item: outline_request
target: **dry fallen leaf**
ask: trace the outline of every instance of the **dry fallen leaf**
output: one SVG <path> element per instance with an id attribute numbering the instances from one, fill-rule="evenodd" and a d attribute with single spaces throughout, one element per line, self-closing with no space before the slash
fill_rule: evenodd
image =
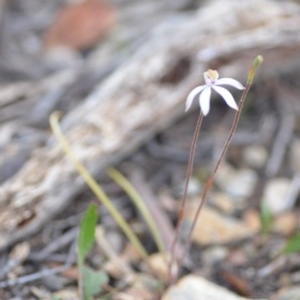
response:
<path id="1" fill-rule="evenodd" d="M 249 283 L 243 278 L 238 275 L 237 275 L 232 272 L 224 270 L 222 270 L 219 274 L 224 281 L 235 291 L 239 293 L 239 295 L 245 296 L 248 297 L 250 296 L 250 290 Z"/>
<path id="2" fill-rule="evenodd" d="M 100 41 L 111 29 L 115 23 L 116 17 L 115 9 L 101 0 L 85 0 L 75 4 L 67 6 L 61 9 L 52 25 L 45 34 L 44 44 L 47 49 L 51 49 L 57 47 L 64 47 L 76 50 L 85 50 L 90 48 Z"/>

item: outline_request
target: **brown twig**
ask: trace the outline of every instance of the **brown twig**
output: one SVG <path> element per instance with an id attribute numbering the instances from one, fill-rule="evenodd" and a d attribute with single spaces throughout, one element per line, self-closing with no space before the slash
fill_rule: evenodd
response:
<path id="1" fill-rule="evenodd" d="M 186 181 L 185 184 L 182 200 L 181 199 L 178 215 L 178 219 L 175 231 L 175 236 L 173 242 L 172 242 L 170 251 L 171 255 L 169 266 L 169 284 L 172 284 L 177 278 L 177 274 L 173 275 L 172 270 L 174 263 L 176 259 L 176 246 L 179 238 L 180 232 L 182 225 L 187 198 L 188 188 L 190 180 L 192 173 L 197 143 L 198 140 L 203 119 L 203 115 L 202 112 L 200 112 L 196 125 L 192 142 L 191 147 L 189 161 L 187 169 Z"/>

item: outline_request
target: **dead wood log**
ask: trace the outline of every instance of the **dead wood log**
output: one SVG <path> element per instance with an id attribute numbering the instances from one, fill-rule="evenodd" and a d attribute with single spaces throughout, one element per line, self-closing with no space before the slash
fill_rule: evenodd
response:
<path id="1" fill-rule="evenodd" d="M 300 34 L 299 27 L 300 22 L 299 5 L 265 0 L 244 0 L 242 6 L 238 0 L 226 1 L 210 1 L 198 11 L 188 16 L 179 16 L 157 26 L 153 32 L 136 53 L 101 85 L 97 87 L 79 107 L 65 116 L 62 123 L 65 133 L 77 156 L 93 174 L 100 174 L 108 166 L 116 163 L 133 151 L 157 132 L 167 127 L 177 118 L 183 115 L 186 96 L 192 87 L 202 82 L 202 74 L 208 67 L 219 69 L 221 75 L 231 76 L 243 81 L 249 65 L 257 54 L 264 54 L 265 62 L 261 74 L 268 75 L 299 63 Z M 68 206 L 74 198 L 84 187 L 83 181 L 74 170 L 52 136 L 46 147 L 37 149 L 32 157 L 16 175 L 0 187 L 0 250 L 36 232 L 48 221 Z"/>

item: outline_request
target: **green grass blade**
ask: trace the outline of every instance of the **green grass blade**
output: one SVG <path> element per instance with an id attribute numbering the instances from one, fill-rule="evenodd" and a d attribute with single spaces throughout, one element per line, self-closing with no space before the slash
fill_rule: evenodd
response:
<path id="1" fill-rule="evenodd" d="M 95 236 L 95 230 L 97 222 L 97 209 L 95 204 L 90 204 L 84 214 L 81 221 L 80 226 L 79 234 L 77 242 L 77 248 L 78 262 L 82 265 L 87 255 L 90 251 L 94 242 Z"/>
<path id="2" fill-rule="evenodd" d="M 125 178 L 120 172 L 113 168 L 109 168 L 107 172 L 110 177 L 125 191 L 134 204 L 140 212 L 144 219 L 152 235 L 157 247 L 162 254 L 166 249 L 161 236 L 155 222 L 152 217 L 147 207 L 142 199 L 136 190 L 130 182 L 130 181 Z"/>
<path id="3" fill-rule="evenodd" d="M 88 171 L 79 161 L 76 157 L 71 148 L 68 142 L 64 136 L 62 132 L 58 122 L 59 116 L 59 112 L 53 112 L 50 117 L 50 125 L 53 132 L 60 144 L 66 154 L 73 164 L 76 169 L 99 200 L 107 209 L 113 218 L 120 227 L 129 240 L 136 248 L 139 252 L 141 256 L 145 259 L 149 256 L 143 245 L 141 243 L 136 235 L 122 216 L 111 202 L 106 194 L 94 179 Z"/>

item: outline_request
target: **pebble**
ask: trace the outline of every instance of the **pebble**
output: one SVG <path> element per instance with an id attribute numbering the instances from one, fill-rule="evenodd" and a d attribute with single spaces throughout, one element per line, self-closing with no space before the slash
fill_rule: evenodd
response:
<path id="1" fill-rule="evenodd" d="M 208 207 L 204 207 L 196 224 L 192 239 L 196 243 L 200 245 L 207 245 L 222 244 L 239 240 L 253 236 L 253 235 L 259 230 L 248 225 L 247 222 L 234 218 L 225 216 L 213 209 Z M 195 200 L 195 203 L 190 204 L 187 208 L 185 223 L 191 224 L 196 210 L 197 204 Z"/>
<path id="2" fill-rule="evenodd" d="M 221 166 L 217 174 L 216 179 L 219 186 L 227 193 L 233 197 L 238 198 L 245 198 L 250 197 L 254 190 L 258 180 L 258 176 L 254 170 L 248 169 L 242 169 L 236 170 L 227 164 L 223 164 L 225 165 Z"/>
<path id="3" fill-rule="evenodd" d="M 239 296 L 230 291 L 211 282 L 210 282 L 203 278 L 192 275 L 188 275 L 183 278 L 175 285 L 174 285 L 163 295 L 162 300 L 197 300 L 201 299 L 210 300 L 243 300 L 250 299 Z M 288 300 L 286 299 L 277 299 L 280 300 Z"/>
<path id="4" fill-rule="evenodd" d="M 258 145 L 252 145 L 254 146 L 249 146 L 244 149 L 243 154 L 243 160 L 246 165 L 251 168 L 259 169 L 263 168 L 268 158 L 268 154 L 267 150 L 263 147 Z"/>
<path id="5" fill-rule="evenodd" d="M 30 253 L 30 249 L 31 247 L 29 243 L 27 242 L 22 242 L 13 247 L 13 248 L 10 254 L 10 259 L 14 261 L 23 262 L 28 257 Z"/>
<path id="6" fill-rule="evenodd" d="M 168 280 L 169 272 L 169 268 L 168 264 L 169 258 L 165 253 L 153 253 L 155 254 L 151 254 L 147 259 L 147 266 L 150 267 L 151 271 L 151 274 L 155 275 L 158 278 L 163 279 L 164 283 L 165 282 Z"/>
<path id="7" fill-rule="evenodd" d="M 263 201 L 273 215 L 278 215 L 284 212 L 288 211 L 292 208 L 290 204 L 286 200 L 286 199 L 290 185 L 290 180 L 286 178 L 274 178 L 269 181 L 266 185 L 263 194 Z"/>
<path id="8" fill-rule="evenodd" d="M 210 247 L 202 252 L 201 256 L 203 260 L 204 264 L 208 265 L 212 265 L 218 262 L 223 261 L 224 261 L 226 257 L 228 254 L 228 247 L 218 246 L 212 246 L 214 247 Z"/>
<path id="9" fill-rule="evenodd" d="M 191 196 L 199 195 L 199 194 L 202 190 L 202 185 L 199 181 L 199 180 L 193 177 L 192 177 L 189 182 L 188 191 L 188 195 Z M 182 193 L 183 195 L 183 191 L 184 187 L 182 187 Z"/>
<path id="10" fill-rule="evenodd" d="M 198 195 L 202 192 L 202 185 L 200 181 L 196 178 L 195 177 L 191 177 L 190 179 L 187 193 L 190 197 Z M 175 191 L 176 195 L 179 195 L 180 199 L 183 195 L 185 186 L 185 179 L 178 184 L 176 182 Z"/>
<path id="11" fill-rule="evenodd" d="M 287 212 L 276 217 L 272 225 L 272 231 L 276 233 L 280 234 L 284 236 L 290 236 L 296 229 L 298 225 L 298 222 L 299 218 L 296 213 L 292 212 Z"/>
<path id="12" fill-rule="evenodd" d="M 236 204 L 231 197 L 226 194 L 222 192 L 211 192 L 210 201 L 211 204 L 216 207 L 223 212 L 229 215 L 233 213 L 237 209 L 237 205 Z"/>
<path id="13" fill-rule="evenodd" d="M 257 210 L 252 209 L 248 209 L 247 212 L 246 210 L 243 216 L 243 219 L 247 225 L 248 226 L 255 232 L 257 232 L 261 230 L 261 225 L 260 216 Z"/>

